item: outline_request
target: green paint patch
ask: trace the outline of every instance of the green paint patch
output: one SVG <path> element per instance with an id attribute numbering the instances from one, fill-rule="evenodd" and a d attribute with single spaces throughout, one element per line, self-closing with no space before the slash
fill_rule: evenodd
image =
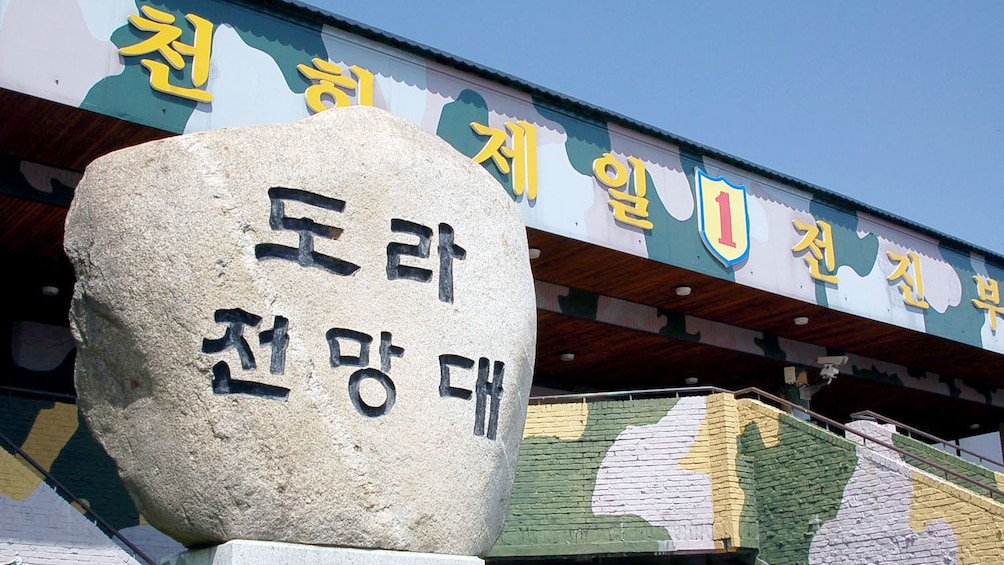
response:
<path id="1" fill-rule="evenodd" d="M 810 409 L 810 401 L 802 398 L 801 392 L 797 384 L 782 383 L 780 386 L 780 396 L 786 400 L 792 403 L 805 408 Z"/>
<path id="2" fill-rule="evenodd" d="M 571 555 L 634 552 L 654 553 L 671 541 L 665 528 L 654 526 L 637 516 L 596 516 L 592 510 L 592 499 L 599 467 L 618 435 L 630 426 L 652 425 L 662 419 L 676 403 L 678 399 L 646 399 L 629 402 L 596 402 L 590 404 L 586 428 L 581 438 L 574 441 L 564 441 L 548 437 L 530 437 L 523 440 L 512 497 L 502 534 L 487 556 L 492 557 L 519 555 Z"/>
<path id="3" fill-rule="evenodd" d="M 153 53 L 147 55 L 122 57 L 125 67 L 121 74 L 103 78 L 90 89 L 82 102 L 81 107 L 175 133 L 182 133 L 197 104 L 196 101 L 157 92 L 151 87 L 149 71 L 140 64 L 141 59 L 150 58 L 160 62 L 165 62 L 159 54 Z M 137 10 L 142 5 L 148 5 L 173 15 L 182 33 L 178 41 L 188 44 L 193 43 L 194 31 L 185 18 L 186 12 L 173 4 L 169 7 L 161 2 L 136 2 Z M 152 33 L 139 31 L 127 21 L 123 21 L 123 25 L 112 33 L 111 40 L 116 47 L 121 48 L 137 44 L 150 37 Z M 168 82 L 179 87 L 191 88 L 191 58 L 185 58 L 185 67 L 179 70 L 171 69 Z"/>
<path id="4" fill-rule="evenodd" d="M 666 317 L 666 324 L 659 330 L 659 334 L 688 342 L 697 343 L 701 343 L 701 332 L 689 333 L 686 329 L 686 323 L 687 315 L 672 311 L 666 310 L 659 308 L 658 315 Z"/>
<path id="5" fill-rule="evenodd" d="M 226 23 L 232 27 L 246 44 L 267 54 L 274 60 L 290 90 L 299 93 L 303 92 L 313 83 L 298 71 L 297 65 L 304 64 L 311 66 L 312 58 L 317 57 L 327 60 L 329 56 L 321 36 L 322 29 L 320 25 L 306 26 L 302 24 L 295 25 L 285 20 L 272 17 L 260 12 L 236 9 L 233 5 L 229 4 L 213 4 L 213 11 L 220 13 L 219 20 L 226 18 Z M 192 3 L 197 6 L 203 5 L 202 0 L 196 0 Z"/>
<path id="6" fill-rule="evenodd" d="M 979 299 L 976 282 L 972 279 L 976 273 L 969 257 L 942 246 L 940 252 L 942 257 L 955 271 L 959 277 L 961 285 L 961 300 L 957 306 L 949 306 L 943 314 L 932 308 L 925 310 L 925 331 L 929 334 L 947 338 L 978 347 L 983 347 L 982 338 L 982 328 L 987 319 L 986 311 L 973 306 L 972 299 Z M 995 280 L 1004 281 L 1004 278 L 996 278 L 1004 275 L 1001 270 L 988 265 L 988 271 Z"/>
<path id="7" fill-rule="evenodd" d="M 821 525 L 835 517 L 840 507 L 843 492 L 853 473 L 857 462 L 855 448 L 850 442 L 783 413 L 779 423 L 779 443 L 773 447 L 766 447 L 756 423 L 749 424 L 739 437 L 739 456 L 751 458 L 756 482 L 751 488 L 750 480 L 740 481 L 749 501 L 755 502 L 759 528 L 760 558 L 772 565 L 807 563 L 810 543 Z"/>
<path id="8" fill-rule="evenodd" d="M 786 352 L 781 348 L 778 335 L 770 334 L 765 333 L 762 338 L 754 338 L 755 343 L 763 352 L 765 357 L 783 361 L 787 359 Z"/>
<path id="9" fill-rule="evenodd" d="M 956 381 L 954 378 L 943 375 L 939 377 L 939 382 L 946 385 L 949 390 L 949 395 L 951 399 L 957 400 L 961 398 L 962 390 L 956 385 Z"/>
<path id="10" fill-rule="evenodd" d="M 677 232 L 683 222 L 678 221 L 668 212 L 659 195 L 656 184 L 650 173 L 646 170 L 646 182 L 647 188 L 646 197 L 649 202 L 647 219 L 654 225 L 651 229 L 643 230 L 647 253 L 651 259 L 663 260 L 653 254 L 657 250 L 661 250 L 667 253 L 667 262 L 673 254 L 673 250 L 679 236 Z"/>
<path id="11" fill-rule="evenodd" d="M 733 269 L 725 266 L 715 258 L 705 246 L 700 235 L 696 195 L 696 170 L 705 168 L 702 155 L 683 150 L 680 154 L 681 166 L 690 186 L 691 193 L 695 198 L 695 210 L 687 220 L 677 220 L 668 213 L 651 184 L 649 190 L 650 210 L 657 209 L 662 227 L 657 224 L 652 234 L 646 237 L 646 241 L 649 257 L 662 262 L 682 267 L 718 278 L 731 281 L 735 280 Z"/>
<path id="12" fill-rule="evenodd" d="M 897 433 L 892 435 L 893 445 L 903 450 L 921 457 L 966 477 L 992 487 L 997 488 L 996 476 L 990 469 L 944 452 L 929 445 L 909 437 Z M 949 475 L 932 466 L 903 455 L 903 460 L 910 465 L 940 478 L 944 478 L 950 482 L 983 496 L 991 495 L 995 500 L 1004 501 L 1004 497 L 992 493 L 960 478 Z"/>
<path id="13" fill-rule="evenodd" d="M 535 110 L 543 117 L 557 123 L 564 129 L 566 134 L 565 149 L 570 163 L 575 170 L 584 176 L 593 177 L 592 166 L 593 162 L 603 154 L 610 151 L 612 146 L 608 129 L 605 122 L 574 116 L 535 97 L 533 103 Z"/>
<path id="14" fill-rule="evenodd" d="M 993 405 L 993 396 L 999 389 L 996 387 L 976 381 L 972 381 L 968 379 L 959 379 L 966 386 L 974 390 L 984 397 L 984 402 L 989 405 Z"/>
<path id="15" fill-rule="evenodd" d="M 739 532 L 742 545 L 747 548 L 756 547 L 760 536 L 757 512 L 757 503 L 755 487 L 756 482 L 754 460 L 751 456 L 737 455 L 737 471 L 740 487 L 744 491 L 745 497 L 743 508 L 740 513 Z"/>
<path id="16" fill-rule="evenodd" d="M 214 23 L 213 36 L 224 24 L 234 29 L 246 44 L 267 54 L 274 60 L 291 91 L 301 93 L 312 83 L 297 71 L 297 64 L 309 64 L 313 57 L 328 59 L 319 25 L 308 27 L 272 17 L 265 13 L 217 1 L 195 0 L 176 0 L 169 3 L 160 1 L 136 2 L 137 8 L 146 5 L 175 15 L 175 25 L 183 32 L 177 41 L 191 45 L 195 29 L 185 18 L 186 14 L 195 14 Z M 192 100 L 155 91 L 150 85 L 150 72 L 139 63 L 142 58 L 149 58 L 159 62 L 166 62 L 158 52 L 146 55 L 122 56 L 125 68 L 121 74 L 103 78 L 90 88 L 80 107 L 176 133 L 182 133 L 198 102 Z M 126 20 L 112 34 L 111 41 L 118 48 L 134 45 L 152 36 L 151 32 L 141 32 Z M 171 69 L 169 83 L 184 88 L 192 88 L 192 58 L 185 56 L 183 69 Z"/>
<path id="17" fill-rule="evenodd" d="M 117 529 L 139 525 L 139 514 L 119 477 L 115 464 L 100 445 L 92 438 L 81 418 L 77 430 L 55 458 L 49 470 L 51 475 L 77 497 L 87 501 L 92 510 Z M 8 397 L 0 398 L 0 431 L 19 447 L 22 447 L 35 426 L 40 413 L 55 406 L 55 402 Z M 46 430 L 37 430 L 44 435 Z"/>
<path id="18" fill-rule="evenodd" d="M 597 315 L 598 307 L 599 295 L 594 293 L 574 288 L 568 288 L 568 295 L 558 297 L 559 306 L 562 313 L 571 316 L 591 320 L 595 320 Z"/>
<path id="19" fill-rule="evenodd" d="M 72 199 L 74 187 L 66 184 L 54 176 L 48 179 L 48 192 L 36 188 L 24 175 L 21 167 L 32 162 L 11 156 L 0 155 L 0 193 L 62 207 L 68 207 Z"/>
<path id="20" fill-rule="evenodd" d="M 297 64 L 309 64 L 313 57 L 327 59 L 328 55 L 321 35 L 322 28 L 319 24 L 307 25 L 275 17 L 262 11 L 244 9 L 231 3 L 220 2 L 215 0 L 173 0 L 170 4 L 176 13 L 194 13 L 214 23 L 214 33 L 222 23 L 235 30 L 246 44 L 269 55 L 276 63 L 290 89 L 301 94 L 312 83 L 297 70 Z M 190 28 L 182 18 L 178 22 L 183 29 Z M 166 10 L 166 5 L 153 2 L 153 6 Z"/>
<path id="21" fill-rule="evenodd" d="M 436 133 L 461 153 L 472 158 L 480 152 L 489 138 L 477 134 L 471 127 L 472 121 L 487 125 L 489 118 L 489 109 L 486 101 L 481 95 L 471 89 L 465 89 L 460 93 L 455 101 L 445 104 L 442 110 Z M 509 196 L 515 200 L 516 195 L 512 186 L 510 175 L 502 172 L 490 157 L 483 165 L 488 172 L 504 187 Z"/>
<path id="22" fill-rule="evenodd" d="M 43 410 L 50 409 L 55 406 L 55 402 L 23 399 L 3 395 L 0 399 L 0 432 L 19 447 L 23 446 L 31 431 L 38 414 Z"/>
<path id="23" fill-rule="evenodd" d="M 79 427 L 53 462 L 50 471 L 54 477 L 76 496 L 86 500 L 90 508 L 117 530 L 138 525 L 140 515 L 119 477 L 115 463 L 100 445 L 94 440 L 82 418 L 78 415 Z"/>
<path id="24" fill-rule="evenodd" d="M 904 382 L 898 374 L 880 371 L 874 366 L 867 368 L 854 365 L 851 372 L 853 376 L 871 381 L 894 386 L 904 386 Z"/>
<path id="25" fill-rule="evenodd" d="M 862 238 L 857 234 L 858 222 L 857 214 L 836 207 L 827 202 L 814 197 L 809 204 L 809 212 L 818 221 L 824 221 L 831 225 L 832 237 L 831 241 L 836 261 L 833 275 L 843 266 L 850 267 L 860 277 L 867 276 L 873 269 L 877 258 L 879 247 L 878 237 L 871 233 Z M 817 305 L 828 306 L 827 288 L 834 288 L 831 284 L 814 279 Z"/>

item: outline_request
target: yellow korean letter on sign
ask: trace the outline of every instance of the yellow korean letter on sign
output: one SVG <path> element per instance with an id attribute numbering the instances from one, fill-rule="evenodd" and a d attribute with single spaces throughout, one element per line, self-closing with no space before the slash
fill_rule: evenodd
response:
<path id="1" fill-rule="evenodd" d="M 194 41 L 190 44 L 182 43 L 179 39 L 184 31 L 175 24 L 175 15 L 147 6 L 141 6 L 142 16 L 134 14 L 129 17 L 130 24 L 138 30 L 154 33 L 149 38 L 132 45 L 120 48 L 118 52 L 124 56 L 134 56 L 147 55 L 156 52 L 176 70 L 180 70 L 186 67 L 185 57 L 192 57 L 192 88 L 177 85 L 169 82 L 170 70 L 167 64 L 151 58 L 143 58 L 139 62 L 149 70 L 151 87 L 155 90 L 167 94 L 201 102 L 211 102 L 213 98 L 211 93 L 202 89 L 209 77 L 212 42 L 213 23 L 194 14 L 186 14 L 186 19 L 194 29 Z"/>
<path id="2" fill-rule="evenodd" d="M 348 92 L 355 91 L 360 106 L 373 106 L 373 90 L 374 76 L 368 69 L 354 65 L 349 68 L 353 76 L 346 76 L 342 67 L 320 58 L 314 57 L 312 61 L 313 67 L 302 64 L 297 65 L 298 71 L 305 77 L 315 82 L 304 91 L 307 106 L 315 113 L 327 110 L 329 106 L 325 104 L 324 98 L 328 97 L 333 103 L 333 107 L 346 107 L 351 105 L 352 101 Z"/>
<path id="3" fill-rule="evenodd" d="M 827 222 L 818 220 L 813 224 L 807 224 L 796 219 L 792 221 L 795 229 L 803 233 L 801 241 L 791 248 L 793 253 L 805 252 L 804 260 L 810 269 L 810 276 L 814 279 L 837 285 L 840 279 L 835 275 L 836 261 L 832 235 L 832 226 Z"/>
<path id="4" fill-rule="evenodd" d="M 973 278 L 977 285 L 978 299 L 972 299 L 972 304 L 979 309 L 987 310 L 989 315 L 991 330 L 995 334 L 997 330 L 997 319 L 999 315 L 1004 315 L 1004 308 L 1000 304 L 1000 292 L 999 283 L 996 279 L 986 278 L 980 275 L 974 275 Z"/>
<path id="5" fill-rule="evenodd" d="M 654 225 L 648 218 L 647 180 L 645 166 L 643 161 L 633 156 L 626 157 L 632 168 L 632 172 L 629 176 L 627 168 L 612 154 L 608 152 L 594 160 L 592 168 L 595 178 L 606 187 L 611 198 L 609 202 L 615 219 L 622 223 L 644 229 L 652 229 Z M 633 187 L 634 195 L 628 190 Z"/>
<path id="6" fill-rule="evenodd" d="M 698 226 L 704 243 L 716 258 L 728 267 L 745 260 L 749 253 L 749 234 L 750 230 L 746 189 L 744 185 L 734 185 L 722 177 L 711 178 L 698 167 L 695 176 L 697 180 Z"/>
<path id="7" fill-rule="evenodd" d="M 476 163 L 484 164 L 490 157 L 502 174 L 511 174 L 514 192 L 517 197 L 526 193 L 528 199 L 532 201 L 536 199 L 538 186 L 537 175 L 537 165 L 536 126 L 523 120 L 516 122 L 504 122 L 505 129 L 492 127 L 476 122 L 470 122 L 471 128 L 479 135 L 488 137 L 484 146 L 473 158 Z M 512 138 L 512 147 L 505 145 L 508 138 Z M 513 165 L 510 169 L 510 159 Z"/>
<path id="8" fill-rule="evenodd" d="M 895 263 L 894 271 L 886 278 L 891 282 L 900 281 L 898 287 L 902 293 L 905 303 L 921 309 L 929 309 L 929 304 L 925 299 L 925 294 L 920 255 L 915 252 L 910 251 L 905 255 L 888 250 L 887 254 L 891 262 Z"/>

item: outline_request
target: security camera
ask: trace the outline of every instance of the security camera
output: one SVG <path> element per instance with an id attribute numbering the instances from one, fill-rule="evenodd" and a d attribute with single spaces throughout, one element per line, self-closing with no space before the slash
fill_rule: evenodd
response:
<path id="1" fill-rule="evenodd" d="M 824 378 L 829 381 L 837 377 L 839 373 L 837 366 L 833 364 L 825 364 L 823 368 L 820 371 L 820 376 Z"/>
<path id="2" fill-rule="evenodd" d="M 817 362 L 822 365 L 820 372 L 820 376 L 829 384 L 838 376 L 839 372 L 838 366 L 848 362 L 848 356 L 824 356 L 817 358 Z"/>
<path id="3" fill-rule="evenodd" d="M 817 363 L 824 365 L 842 365 L 847 363 L 849 359 L 846 355 L 842 356 L 825 356 L 817 358 Z"/>

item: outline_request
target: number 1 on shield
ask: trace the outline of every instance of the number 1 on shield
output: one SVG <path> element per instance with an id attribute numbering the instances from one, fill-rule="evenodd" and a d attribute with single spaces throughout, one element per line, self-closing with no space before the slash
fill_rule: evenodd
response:
<path id="1" fill-rule="evenodd" d="M 718 241 L 723 245 L 735 248 L 736 244 L 733 238 L 732 227 L 732 219 L 729 195 L 725 192 L 721 192 L 715 199 L 719 206 L 721 232 L 721 236 Z"/>

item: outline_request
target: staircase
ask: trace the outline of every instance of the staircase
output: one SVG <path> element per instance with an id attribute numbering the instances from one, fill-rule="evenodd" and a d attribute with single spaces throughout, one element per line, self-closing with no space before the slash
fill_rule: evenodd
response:
<path id="1" fill-rule="evenodd" d="M 0 564 L 20 562 L 26 564 L 97 564 L 120 563 L 143 565 L 159 563 L 159 558 L 184 549 L 181 545 L 142 522 L 117 475 L 112 461 L 80 425 L 75 404 L 10 397 L 0 397 L 0 483 Z"/>

